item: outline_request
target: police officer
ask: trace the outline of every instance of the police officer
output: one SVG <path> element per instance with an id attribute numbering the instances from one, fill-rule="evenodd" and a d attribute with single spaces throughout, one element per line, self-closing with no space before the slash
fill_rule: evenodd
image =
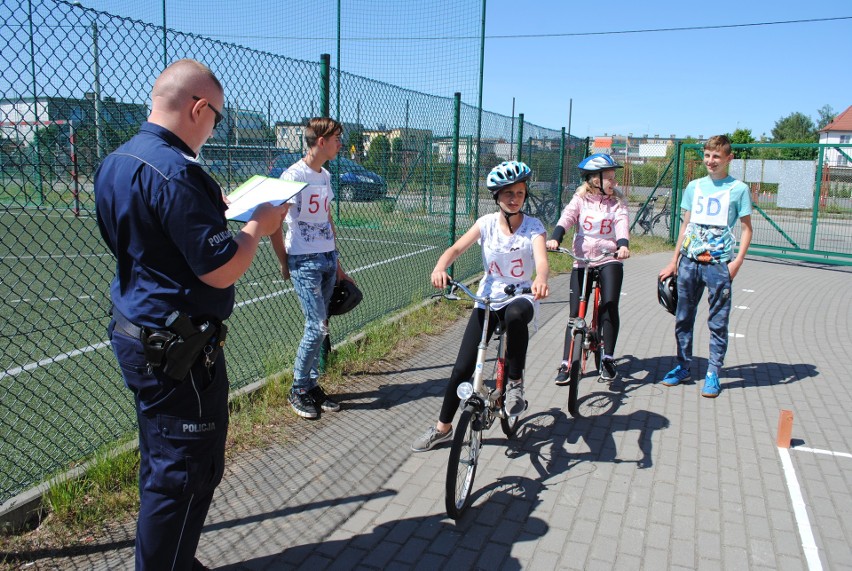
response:
<path id="1" fill-rule="evenodd" d="M 263 204 L 235 236 L 228 230 L 221 189 L 196 161 L 199 151 L 222 119 L 223 87 L 210 69 L 195 60 L 183 59 L 168 66 L 153 84 L 151 113 L 136 135 L 106 158 L 95 175 L 96 210 L 100 232 L 117 261 L 116 276 L 111 285 L 113 316 L 108 333 L 126 385 L 134 394 L 139 431 L 140 469 L 140 504 L 136 540 L 136 569 L 205 569 L 194 555 L 215 488 L 223 476 L 225 443 L 228 421 L 228 385 L 224 355 L 219 349 L 225 332 L 222 323 L 234 309 L 234 283 L 249 267 L 261 238 L 281 228 L 284 208 Z M 175 379 L 174 355 L 162 349 L 201 334 L 203 348 L 179 355 L 189 370 Z M 182 335 L 175 334 L 170 317 L 180 316 Z"/>

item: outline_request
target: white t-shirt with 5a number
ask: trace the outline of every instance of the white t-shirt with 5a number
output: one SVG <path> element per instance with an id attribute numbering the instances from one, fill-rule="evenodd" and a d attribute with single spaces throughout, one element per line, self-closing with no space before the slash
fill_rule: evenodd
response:
<path id="1" fill-rule="evenodd" d="M 537 235 L 545 235 L 546 231 L 543 225 L 538 219 L 525 214 L 523 221 L 512 235 L 505 235 L 499 226 L 499 219 L 503 214 L 498 212 L 480 217 L 477 221 L 481 234 L 480 243 L 482 250 L 485 274 L 480 283 L 478 295 L 501 296 L 506 285 L 514 285 L 520 288 L 531 287 L 535 269 L 532 241 Z M 506 306 L 506 302 L 492 306 L 494 310 Z M 533 302 L 533 295 L 518 296 Z"/>

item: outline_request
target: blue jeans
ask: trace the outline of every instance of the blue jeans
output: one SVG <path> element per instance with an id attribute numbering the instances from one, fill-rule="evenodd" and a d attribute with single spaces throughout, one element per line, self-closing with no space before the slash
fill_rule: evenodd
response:
<path id="1" fill-rule="evenodd" d="M 293 390 L 309 390 L 317 385 L 319 374 L 319 360 L 323 341 L 328 333 L 327 318 L 327 309 L 332 295 L 336 280 L 338 252 L 331 252 L 288 256 L 288 268 L 305 317 L 304 332 L 295 358 Z"/>
<path id="2" fill-rule="evenodd" d="M 708 292 L 709 310 L 708 325 L 711 332 L 708 371 L 718 374 L 723 364 L 728 344 L 728 327 L 731 304 L 731 280 L 726 263 L 714 264 L 701 264 L 682 255 L 679 263 L 677 279 L 678 301 L 675 317 L 676 319 L 675 332 L 677 343 L 677 356 L 679 365 L 689 369 L 692 360 L 693 340 L 693 332 L 697 308 L 706 286 Z"/>

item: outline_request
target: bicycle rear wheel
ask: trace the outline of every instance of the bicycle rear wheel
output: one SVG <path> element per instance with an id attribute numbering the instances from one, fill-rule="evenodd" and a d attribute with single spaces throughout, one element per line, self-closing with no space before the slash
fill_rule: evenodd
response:
<path id="1" fill-rule="evenodd" d="M 574 334 L 571 352 L 571 366 L 569 376 L 569 395 L 568 408 L 569 412 L 572 416 L 576 416 L 579 385 L 583 360 L 583 346 L 584 336 L 581 331 Z"/>
<path id="2" fill-rule="evenodd" d="M 447 473 L 445 502 L 448 515 L 453 519 L 458 519 L 468 505 L 478 462 L 478 456 L 482 443 L 482 435 L 479 414 L 473 407 L 469 406 L 463 410 L 458 423 L 450 452 Z"/>

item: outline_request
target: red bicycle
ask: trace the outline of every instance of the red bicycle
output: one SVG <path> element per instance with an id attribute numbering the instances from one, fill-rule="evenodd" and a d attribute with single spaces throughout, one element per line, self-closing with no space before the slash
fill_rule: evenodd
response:
<path id="1" fill-rule="evenodd" d="M 585 375 L 588 356 L 593 355 L 596 368 L 600 374 L 603 351 L 603 340 L 600 327 L 599 314 L 600 292 L 599 273 L 598 268 L 589 265 L 616 254 L 612 252 L 606 252 L 594 258 L 587 258 L 575 256 L 573 252 L 564 248 L 559 248 L 554 251 L 568 255 L 585 265 L 585 269 L 580 292 L 578 317 L 570 318 L 569 323 L 572 329 L 572 341 L 569 351 L 568 360 L 570 364 L 569 377 L 569 394 L 568 411 L 572 416 L 576 416 L 579 385 L 580 378 Z M 589 311 L 588 300 L 591 296 L 592 301 L 590 320 L 588 315 Z M 587 295 L 590 286 L 593 290 Z"/>

